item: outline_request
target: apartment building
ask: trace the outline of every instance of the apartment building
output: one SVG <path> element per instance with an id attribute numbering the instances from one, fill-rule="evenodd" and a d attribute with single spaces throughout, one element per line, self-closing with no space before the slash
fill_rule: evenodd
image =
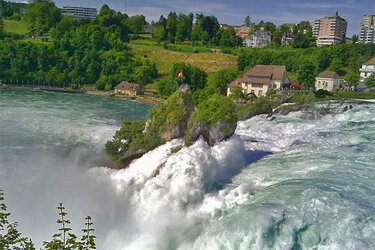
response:
<path id="1" fill-rule="evenodd" d="M 345 39 L 347 27 L 347 21 L 343 18 L 338 15 L 338 11 L 334 16 L 327 16 L 323 18 L 314 21 L 313 28 L 313 34 L 317 39 L 317 46 L 330 45 L 336 45 L 341 43 Z"/>
<path id="2" fill-rule="evenodd" d="M 243 41 L 243 45 L 244 47 L 255 48 L 259 48 L 264 47 L 270 44 L 271 42 L 272 37 L 272 33 L 270 31 L 264 30 L 263 26 L 261 29 L 261 30 L 256 31 L 254 34 L 249 37 L 248 37 Z"/>
<path id="3" fill-rule="evenodd" d="M 96 8 L 77 7 L 65 6 L 61 9 L 62 16 L 63 15 L 67 15 L 77 19 L 83 19 L 92 20 L 96 19 L 97 14 L 98 12 Z"/>
<path id="4" fill-rule="evenodd" d="M 363 16 L 361 19 L 360 30 L 359 34 L 358 43 L 371 43 L 375 44 L 375 15 L 369 15 L 367 16 Z"/>

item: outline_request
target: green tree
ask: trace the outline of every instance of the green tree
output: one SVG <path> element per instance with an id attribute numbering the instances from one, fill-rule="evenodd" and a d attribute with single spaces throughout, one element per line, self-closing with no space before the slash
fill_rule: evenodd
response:
<path id="1" fill-rule="evenodd" d="M 26 18 L 32 23 L 32 27 L 40 34 L 46 33 L 60 21 L 61 17 L 61 13 L 60 9 L 56 7 L 55 3 L 51 1 L 38 1 L 38 2 L 27 5 L 27 11 Z"/>
<path id="2" fill-rule="evenodd" d="M 141 87 L 144 87 L 146 84 L 151 82 L 152 74 L 152 72 L 149 66 L 141 66 L 134 69 L 133 78 L 135 82 L 141 85 Z"/>
<path id="3" fill-rule="evenodd" d="M 14 223 L 10 224 L 8 218 L 11 214 L 7 211 L 7 207 L 4 202 L 4 193 L 0 188 L 0 249 L 27 249 L 31 250 L 35 249 L 34 245 L 30 239 L 26 237 L 22 237 L 21 233 L 18 230 L 18 223 Z"/>
<path id="4" fill-rule="evenodd" d="M 189 85 L 189 86 L 192 91 L 193 92 L 199 89 L 203 89 L 205 87 L 207 80 L 207 74 L 203 71 L 198 68 L 188 64 L 180 63 L 175 63 L 172 68 L 171 70 L 170 77 L 170 82 L 173 83 L 177 83 L 178 85 L 185 84 Z M 181 71 L 184 75 L 180 78 L 178 78 L 178 75 Z"/>
<path id="5" fill-rule="evenodd" d="M 236 79 L 238 75 L 238 71 L 231 69 L 220 69 L 211 76 L 209 80 L 209 84 L 213 84 L 211 85 L 223 96 L 225 96 L 227 93 L 227 87 L 229 83 Z"/>
<path id="6" fill-rule="evenodd" d="M 229 96 L 231 99 L 236 101 L 238 100 L 242 100 L 246 98 L 245 93 L 244 95 L 243 91 L 241 87 L 235 87 L 231 89 L 231 94 Z"/>
<path id="7" fill-rule="evenodd" d="M 352 40 L 354 44 L 358 42 L 358 35 L 353 34 L 355 35 L 352 36 Z"/>
<path id="8" fill-rule="evenodd" d="M 374 88 L 375 86 L 375 78 L 374 74 L 371 74 L 370 76 L 366 78 L 365 82 L 366 86 L 370 88 Z"/>
<path id="9" fill-rule="evenodd" d="M 159 26 L 153 31 L 153 39 L 154 37 L 157 41 L 159 43 L 167 38 L 167 35 L 166 30 L 163 25 Z"/>
<path id="10" fill-rule="evenodd" d="M 148 24 L 147 23 L 145 19 L 145 16 L 141 15 L 136 15 L 127 19 L 127 23 L 130 28 L 130 29 L 134 34 L 138 35 L 144 32 L 144 25 Z"/>
<path id="11" fill-rule="evenodd" d="M 244 21 L 244 25 L 248 27 L 250 27 L 251 23 L 251 19 L 250 16 L 246 16 Z"/>
<path id="12" fill-rule="evenodd" d="M 344 62 L 338 58 L 336 58 L 332 60 L 328 69 L 329 71 L 333 71 L 339 74 L 339 75 L 343 75 L 345 73 L 344 68 Z"/>
<path id="13" fill-rule="evenodd" d="M 308 87 L 314 87 L 316 75 L 316 68 L 314 64 L 310 61 L 306 61 L 301 64 L 297 73 L 297 78 L 300 83 L 305 83 L 305 86 Z"/>
<path id="14" fill-rule="evenodd" d="M 279 30 L 281 29 L 275 29 L 275 30 L 272 35 L 272 41 L 279 45 L 281 44 L 282 39 L 283 35 L 281 31 Z"/>
<path id="15" fill-rule="evenodd" d="M 167 18 L 167 22 L 166 26 L 167 32 L 167 37 L 170 43 L 173 43 L 174 41 L 177 29 L 177 16 L 175 12 L 170 12 L 170 13 Z"/>
<path id="16" fill-rule="evenodd" d="M 0 40 L 4 38 L 5 33 L 4 32 L 4 25 L 2 17 L 0 17 Z"/>
<path id="17" fill-rule="evenodd" d="M 272 34 L 276 29 L 276 25 L 274 23 L 270 22 L 266 22 L 263 27 L 265 28 L 263 29 L 270 31 Z"/>
<path id="18" fill-rule="evenodd" d="M 161 15 L 158 22 L 155 24 L 159 26 L 163 26 L 165 29 L 167 24 L 167 19 L 162 15 Z"/>
<path id="19" fill-rule="evenodd" d="M 355 87 L 357 86 L 360 79 L 360 76 L 358 72 L 349 71 L 351 72 L 347 72 L 349 73 L 343 77 L 346 82 L 347 85 L 351 87 Z"/>

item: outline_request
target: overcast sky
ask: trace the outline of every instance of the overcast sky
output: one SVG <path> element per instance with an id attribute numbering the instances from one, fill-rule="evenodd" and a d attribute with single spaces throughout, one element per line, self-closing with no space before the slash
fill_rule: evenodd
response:
<path id="1" fill-rule="evenodd" d="M 99 9 L 103 4 L 107 4 L 115 10 L 123 12 L 125 8 L 125 1 L 127 8 L 127 15 L 144 14 L 148 21 L 158 20 L 162 13 L 165 17 L 171 10 L 180 13 L 196 13 L 201 12 L 206 15 L 214 15 L 218 18 L 220 23 L 226 23 L 232 25 L 241 25 L 248 14 L 251 18 L 252 22 L 258 22 L 262 20 L 273 22 L 278 25 L 289 22 L 296 23 L 303 20 L 307 20 L 311 22 L 315 19 L 334 14 L 338 10 L 340 15 L 348 21 L 348 30 L 347 35 L 350 36 L 359 32 L 360 19 L 364 15 L 375 14 L 375 0 L 73 0 L 55 0 L 56 4 L 60 7 L 67 5 L 74 6 L 95 7 Z"/>

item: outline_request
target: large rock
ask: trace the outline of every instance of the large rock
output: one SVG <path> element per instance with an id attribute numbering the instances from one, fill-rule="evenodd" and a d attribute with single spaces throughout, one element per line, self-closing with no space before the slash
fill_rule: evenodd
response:
<path id="1" fill-rule="evenodd" d="M 174 139 L 183 137 L 185 133 L 187 126 L 187 122 L 183 121 L 183 122 L 178 123 L 178 125 L 172 127 L 165 131 L 161 132 L 160 136 L 163 140 L 168 141 L 170 141 Z"/>
<path id="2" fill-rule="evenodd" d="M 227 123 L 220 120 L 219 121 L 215 123 L 215 125 L 210 128 L 208 134 L 209 135 L 208 140 L 209 145 L 213 146 L 221 142 L 222 141 L 227 139 L 234 134 L 235 131 L 237 126 L 237 122 L 235 123 Z"/>
<path id="3" fill-rule="evenodd" d="M 209 128 L 203 123 L 201 122 L 197 122 L 192 125 L 188 132 L 188 134 L 186 138 L 186 145 L 190 145 L 196 141 L 200 136 L 203 136 L 205 140 L 210 146 L 214 146 L 222 141 L 227 139 L 234 134 L 235 131 L 237 126 L 237 122 L 229 123 L 219 120 L 214 125 Z"/>

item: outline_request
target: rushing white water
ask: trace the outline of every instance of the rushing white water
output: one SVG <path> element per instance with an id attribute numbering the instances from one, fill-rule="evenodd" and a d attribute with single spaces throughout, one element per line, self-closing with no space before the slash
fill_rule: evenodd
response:
<path id="1" fill-rule="evenodd" d="M 81 100 L 69 104 L 72 111 L 66 113 L 59 107 L 48 110 L 49 104 L 23 107 L 14 96 L 1 97 L 0 103 L 0 186 L 5 190 L 7 202 L 13 213 L 13 218 L 20 222 L 20 229 L 39 243 L 47 239 L 57 227 L 54 223 L 56 216 L 55 205 L 62 200 L 68 210 L 74 228 L 79 228 L 85 215 L 90 214 L 94 219 L 99 249 L 310 249 L 375 249 L 375 170 L 373 153 L 375 148 L 375 103 L 355 105 L 354 109 L 344 113 L 326 116 L 319 120 L 310 121 L 300 120 L 298 112 L 269 121 L 263 116 L 258 116 L 238 124 L 236 134 L 228 140 L 211 148 L 201 139 L 192 146 L 173 154 L 169 153 L 172 148 L 183 144 L 183 140 L 175 140 L 148 153 L 123 170 L 112 170 L 105 167 L 88 168 L 98 164 L 98 155 L 105 142 L 119 126 L 120 119 L 115 115 L 111 118 L 111 111 L 120 115 L 121 106 L 108 105 L 108 112 L 93 112 L 92 105 L 85 109 Z M 107 102 L 107 98 L 92 99 L 88 102 Z M 136 106 L 125 108 L 135 111 Z"/>

